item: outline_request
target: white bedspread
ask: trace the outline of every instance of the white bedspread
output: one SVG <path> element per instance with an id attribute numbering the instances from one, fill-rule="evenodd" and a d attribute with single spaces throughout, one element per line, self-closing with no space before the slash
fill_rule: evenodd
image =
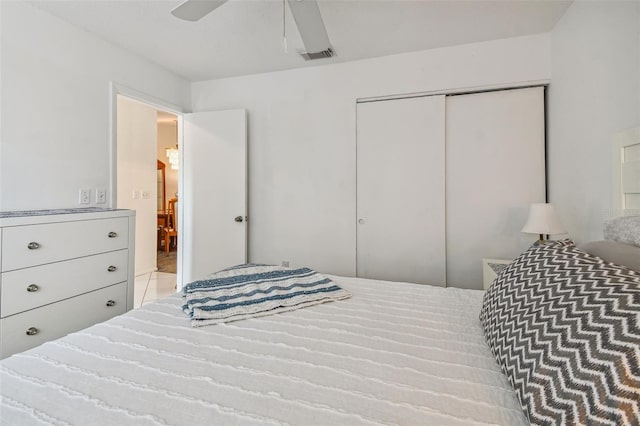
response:
<path id="1" fill-rule="evenodd" d="M 351 299 L 271 316 L 193 329 L 180 308 L 181 298 L 171 297 L 0 362 L 0 418 L 2 424 L 148 425 L 153 424 L 192 425 L 268 424 L 327 425 L 393 424 L 414 425 L 527 424 L 515 396 L 485 344 L 478 319 L 482 292 L 339 277 L 330 277 L 353 294 Z"/>

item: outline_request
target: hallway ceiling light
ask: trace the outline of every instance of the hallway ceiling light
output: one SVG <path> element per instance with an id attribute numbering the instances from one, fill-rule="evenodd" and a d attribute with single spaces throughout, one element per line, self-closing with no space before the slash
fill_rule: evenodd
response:
<path id="1" fill-rule="evenodd" d="M 174 170 L 178 170 L 179 168 L 179 156 L 178 145 L 176 145 L 175 148 L 171 147 L 165 149 L 167 158 L 168 158 L 171 165 L 171 169 Z"/>

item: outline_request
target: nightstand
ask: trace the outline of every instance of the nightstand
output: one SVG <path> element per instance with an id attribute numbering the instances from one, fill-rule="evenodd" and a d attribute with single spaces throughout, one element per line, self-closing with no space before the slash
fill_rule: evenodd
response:
<path id="1" fill-rule="evenodd" d="M 483 269 L 483 284 L 484 290 L 487 290 L 491 285 L 495 279 L 498 273 L 499 273 L 508 265 L 512 262 L 512 260 L 502 259 L 482 259 Z"/>

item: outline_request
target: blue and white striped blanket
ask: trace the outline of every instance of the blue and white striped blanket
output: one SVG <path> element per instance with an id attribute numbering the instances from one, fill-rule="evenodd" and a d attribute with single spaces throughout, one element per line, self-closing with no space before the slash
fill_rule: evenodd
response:
<path id="1" fill-rule="evenodd" d="M 237 266 L 209 275 L 207 279 L 193 282 L 183 287 L 183 310 L 191 319 L 192 326 L 196 327 L 279 313 L 317 304 L 349 298 L 351 294 L 337 285 L 328 278 L 308 268 L 295 269 L 273 266 L 248 264 Z"/>

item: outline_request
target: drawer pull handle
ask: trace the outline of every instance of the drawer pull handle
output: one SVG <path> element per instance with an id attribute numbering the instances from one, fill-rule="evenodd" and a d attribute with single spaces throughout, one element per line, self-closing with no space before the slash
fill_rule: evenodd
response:
<path id="1" fill-rule="evenodd" d="M 116 305 L 116 302 L 113 300 L 109 300 L 106 302 L 106 306 L 109 307 L 111 307 Z"/>
<path id="2" fill-rule="evenodd" d="M 26 335 L 32 336 L 38 334 L 39 332 L 39 330 L 38 329 L 34 327 L 31 327 L 26 330 Z"/>
<path id="3" fill-rule="evenodd" d="M 30 250 L 34 250 L 40 248 L 40 244 L 36 242 L 29 242 L 27 246 L 28 249 Z"/>
<path id="4" fill-rule="evenodd" d="M 119 235 L 117 233 L 112 231 L 113 232 L 109 232 L 108 235 L 109 238 L 115 238 Z"/>
<path id="5" fill-rule="evenodd" d="M 28 286 L 27 289 L 28 292 L 37 292 L 39 290 L 39 286 L 35 284 L 32 284 Z"/>
<path id="6" fill-rule="evenodd" d="M 117 267 L 113 265 L 112 265 L 107 268 L 108 273 L 109 272 L 113 272 L 117 270 Z"/>

